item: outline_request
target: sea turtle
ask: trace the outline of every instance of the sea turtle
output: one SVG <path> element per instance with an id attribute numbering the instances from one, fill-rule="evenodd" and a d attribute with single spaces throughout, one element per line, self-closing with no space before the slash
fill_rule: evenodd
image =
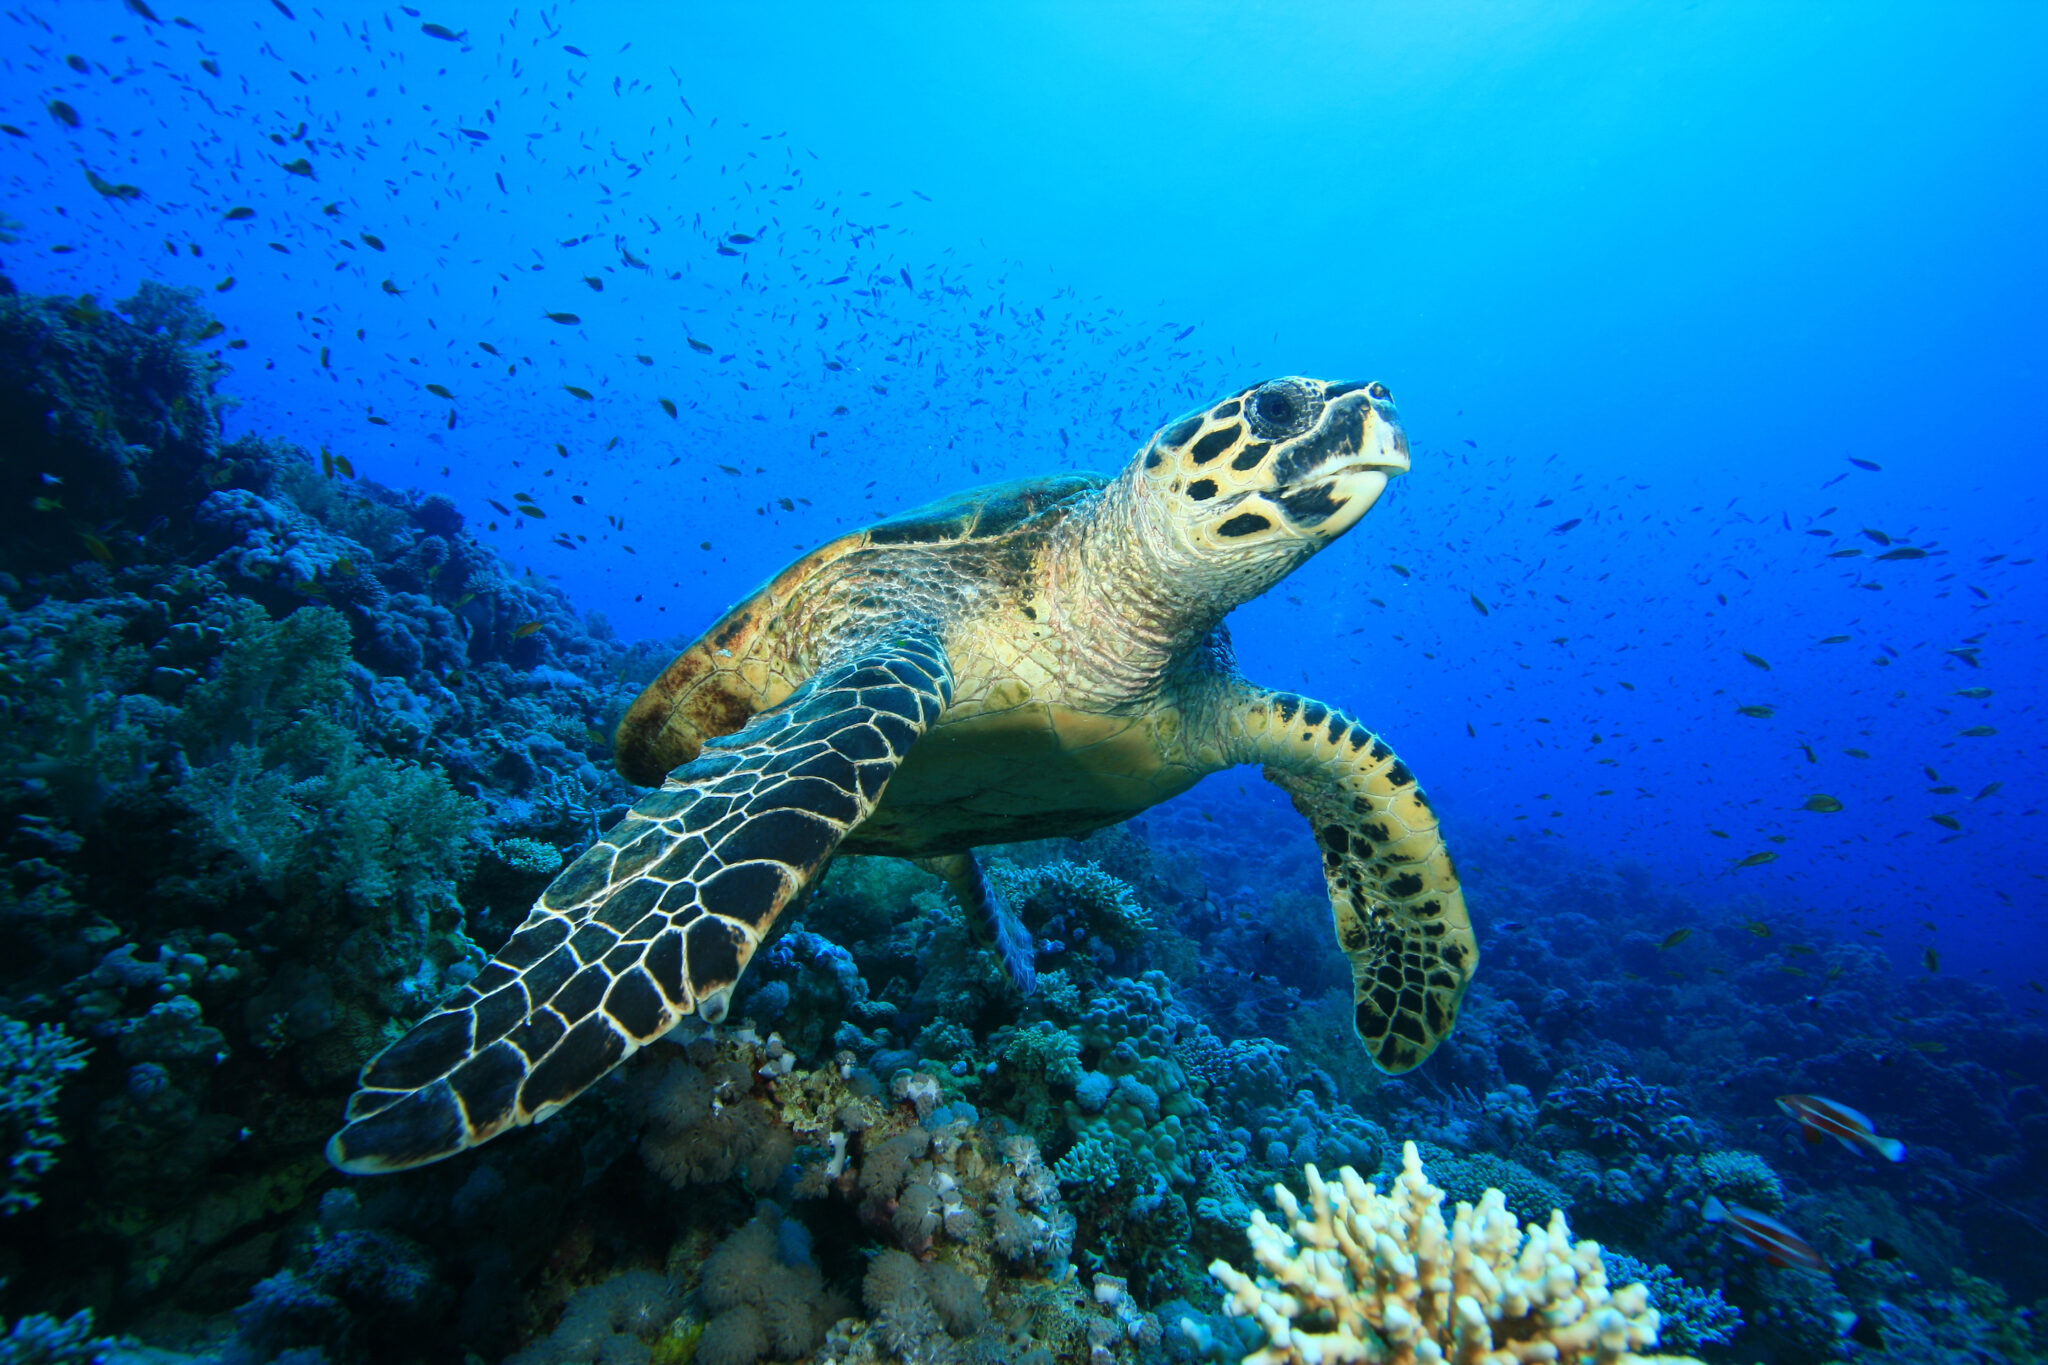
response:
<path id="1" fill-rule="evenodd" d="M 736 983 L 782 912 L 837 852 L 903 855 L 944 877 L 1022 990 L 1032 986 L 1031 939 L 1000 904 L 972 858 L 978 845 L 1083 833 L 1129 818 L 1225 767 L 1257 762 L 1309 820 L 1322 852 L 1339 946 L 1352 960 L 1356 1028 L 1376 1065 L 1394 1074 L 1416 1067 L 1449 1032 L 1478 957 L 1463 897 L 1433 811 L 1408 770 L 1367 727 L 1332 707 L 1240 676 L 1222 620 L 1353 526 L 1410 458 L 1385 386 L 1285 377 L 1254 386 L 1160 429 L 1119 476 L 1065 474 L 961 492 L 832 541 L 792 564 L 717 621 L 642 693 L 617 728 L 616 764 L 631 781 L 660 785 L 547 886 L 524 923 L 477 977 L 367 1064 L 327 1155 L 345 1172 L 389 1172 L 441 1159 L 551 1114 L 688 1014 L 721 1021 Z"/>

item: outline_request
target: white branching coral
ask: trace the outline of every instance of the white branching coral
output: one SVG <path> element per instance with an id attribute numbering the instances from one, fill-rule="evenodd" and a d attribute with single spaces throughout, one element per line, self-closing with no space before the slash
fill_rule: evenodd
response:
<path id="1" fill-rule="evenodd" d="M 1476 1207 L 1460 1202 L 1448 1227 L 1442 1213 L 1443 1192 L 1424 1175 L 1414 1142 L 1404 1146 L 1404 1170 L 1384 1197 L 1346 1166 L 1328 1183 L 1309 1165 L 1307 1206 L 1281 1185 L 1273 1190 L 1286 1227 L 1255 1211 L 1247 1235 L 1262 1273 L 1255 1278 L 1218 1259 L 1208 1269 L 1227 1290 L 1226 1313 L 1256 1318 L 1269 1343 L 1245 1358 L 1242 1365 L 1437 1365 L 1528 1365 L 1700 1365 L 1686 1357 L 1637 1355 L 1636 1349 L 1656 1345 L 1659 1318 L 1640 1283 L 1610 1291 L 1598 1243 L 1572 1241 L 1562 1211 L 1553 1211 L 1548 1226 L 1520 1225 L 1497 1190 L 1487 1190 Z"/>

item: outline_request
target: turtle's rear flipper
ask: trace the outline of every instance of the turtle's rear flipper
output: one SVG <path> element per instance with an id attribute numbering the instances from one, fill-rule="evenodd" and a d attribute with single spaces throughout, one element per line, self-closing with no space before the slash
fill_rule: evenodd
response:
<path id="1" fill-rule="evenodd" d="M 357 1175 L 395 1171 L 452 1156 L 508 1129 L 544 1119 L 692 1011 L 714 1024 L 724 1017 L 733 986 L 781 911 L 825 863 L 846 833 L 868 816 L 905 754 L 951 699 L 951 674 L 942 650 L 928 637 L 897 632 L 821 671 L 780 705 L 758 714 L 733 735 L 713 740 L 556 878 L 519 929 L 477 978 L 366 1065 L 327 1157 L 340 1169 Z"/>
<path id="2" fill-rule="evenodd" d="M 1417 1067 L 1449 1035 L 1479 956 L 1460 884 L 1439 833 L 1437 819 L 1411 773 L 1373 733 L 1344 713 L 1294 695 L 1245 687 L 1235 717 L 1239 761 L 1264 763 L 1266 777 L 1289 793 L 1297 810 L 1309 819 L 1321 850 L 1338 942 L 1354 967 L 1354 1024 L 1376 1066 L 1397 1075 Z"/>
<path id="3" fill-rule="evenodd" d="M 1008 979 L 1026 998 L 1036 992 L 1035 945 L 1030 932 L 989 883 L 972 852 L 913 860 L 918 867 L 945 880 L 959 900 L 971 931 L 982 944 L 994 951 Z"/>

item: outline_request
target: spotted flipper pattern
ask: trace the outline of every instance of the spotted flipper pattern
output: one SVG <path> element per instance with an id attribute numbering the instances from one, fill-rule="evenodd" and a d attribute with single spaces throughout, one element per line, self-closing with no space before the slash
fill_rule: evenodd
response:
<path id="1" fill-rule="evenodd" d="M 1338 944 L 1353 963 L 1355 1027 L 1373 1060 L 1382 1071 L 1397 1075 L 1419 1066 L 1450 1032 L 1479 956 L 1464 896 L 1433 811 L 1411 773 L 1378 737 L 1346 713 L 1290 693 L 1245 688 L 1239 698 L 1240 761 L 1262 762 L 1268 779 L 1289 793 L 1296 808 L 1311 822 L 1322 856 Z"/>
<path id="2" fill-rule="evenodd" d="M 552 1114 L 627 1057 L 692 1012 L 714 1024 L 724 1017 L 732 989 L 780 912 L 823 867 L 844 835 L 868 815 L 911 746 L 951 700 L 952 676 L 941 647 L 913 636 L 866 648 L 818 674 L 779 705 L 760 713 L 734 734 L 710 741 L 554 880 L 519 929 L 477 977 L 364 1067 L 343 1127 L 326 1149 L 333 1165 L 356 1175 L 396 1171 L 442 1159 Z"/>
<path id="3" fill-rule="evenodd" d="M 1036 989 L 1035 946 L 1030 932 L 990 884 L 971 851 L 914 860 L 918 867 L 945 880 L 958 900 L 975 939 L 994 952 L 1007 977 L 1022 996 L 1031 996 Z"/>

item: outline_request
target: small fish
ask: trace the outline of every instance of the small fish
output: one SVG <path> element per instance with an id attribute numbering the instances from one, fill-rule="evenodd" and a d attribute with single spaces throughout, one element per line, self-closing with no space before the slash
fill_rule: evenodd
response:
<path id="1" fill-rule="evenodd" d="M 381 282 L 380 286 L 383 292 L 393 296 L 403 296 L 406 291 L 399 288 L 391 279 L 387 278 Z"/>
<path id="2" fill-rule="evenodd" d="M 309 160 L 302 157 L 291 162 L 282 164 L 281 168 L 291 174 L 307 178 L 316 178 L 314 170 Z"/>
<path id="3" fill-rule="evenodd" d="M 87 167 L 84 172 L 90 186 L 103 197 L 126 200 L 140 198 L 143 192 L 134 185 L 109 182 Z"/>
<path id="4" fill-rule="evenodd" d="M 676 404 L 668 398 L 661 398 L 657 400 L 666 414 L 672 419 L 678 417 L 678 410 Z"/>
<path id="5" fill-rule="evenodd" d="M 511 509 L 496 500 L 490 499 L 485 499 L 489 504 L 502 515 L 509 516 L 513 515 Z"/>
<path id="6" fill-rule="evenodd" d="M 1876 556 L 1877 561 L 1888 561 L 1921 559 L 1927 557 L 1927 551 L 1917 547 L 1906 547 L 1902 546 L 1890 550 L 1883 554 Z"/>
<path id="7" fill-rule="evenodd" d="M 746 245 L 754 243 L 757 239 L 751 235 L 743 233 L 734 233 L 728 235 L 726 240 L 731 243 L 739 245 Z"/>
<path id="8" fill-rule="evenodd" d="M 1807 799 L 1800 809 L 1811 812 L 1824 813 L 1838 813 L 1844 809 L 1843 803 L 1836 797 L 1826 794 L 1814 794 Z"/>
<path id="9" fill-rule="evenodd" d="M 1769 939 L 1772 935 L 1772 931 L 1769 925 L 1759 920 L 1751 920 L 1746 922 L 1741 926 L 1746 932 L 1759 939 Z"/>
<path id="10" fill-rule="evenodd" d="M 428 392 L 444 399 L 453 401 L 453 393 L 444 386 L 438 383 L 428 383 L 423 386 Z"/>
<path id="11" fill-rule="evenodd" d="M 100 562 L 109 564 L 113 563 L 113 555 L 110 548 L 103 539 L 91 533 L 79 532 L 80 538 L 90 555 Z"/>
<path id="12" fill-rule="evenodd" d="M 1777 860 L 1779 855 L 1774 852 L 1765 851 L 1752 854 L 1740 860 L 1734 865 L 1738 868 L 1744 868 L 1766 864 Z"/>
<path id="13" fill-rule="evenodd" d="M 1581 518 L 1572 518 L 1551 528 L 1548 534 L 1553 535 L 1561 535 L 1568 532 L 1583 523 Z"/>
<path id="14" fill-rule="evenodd" d="M 352 577 L 356 575 L 356 569 L 351 559 L 344 557 L 333 560 L 329 568 L 329 575 L 339 577 Z"/>
<path id="15" fill-rule="evenodd" d="M 1972 687 L 1955 691 L 1953 695 L 1959 696 L 1970 699 L 1983 699 L 1994 695 L 1994 689 L 1987 687 Z"/>
<path id="16" fill-rule="evenodd" d="M 1845 748 L 1842 752 L 1847 756 L 1854 758 L 1867 760 L 1872 756 L 1866 751 L 1859 748 Z"/>
<path id="17" fill-rule="evenodd" d="M 638 362 L 645 366 L 651 366 L 655 363 L 653 357 L 645 354 L 636 354 L 636 358 Z"/>
<path id="18" fill-rule="evenodd" d="M 543 510 L 533 503 L 525 501 L 516 502 L 517 510 L 522 514 L 533 519 L 546 519 L 546 515 Z"/>
<path id="19" fill-rule="evenodd" d="M 691 349 L 699 353 L 708 354 L 714 349 L 710 344 L 695 338 L 686 336 L 687 342 Z"/>
<path id="20" fill-rule="evenodd" d="M 1682 944 L 1690 938 L 1693 931 L 1688 927 L 1674 930 L 1663 939 L 1659 945 L 1660 951 L 1672 949 Z"/>
<path id="21" fill-rule="evenodd" d="M 1388 566 L 1401 577 L 1406 578 L 1412 577 L 1411 572 L 1406 566 L 1398 563 L 1392 563 Z"/>
<path id="22" fill-rule="evenodd" d="M 1881 471 L 1882 466 L 1875 462 L 1853 457 L 1848 457 L 1850 463 L 1858 468 L 1873 472 Z"/>
<path id="23" fill-rule="evenodd" d="M 1825 637 L 1819 641 L 1820 644 L 1829 645 L 1850 642 L 1852 637 L 1845 635 L 1836 635 Z"/>
<path id="24" fill-rule="evenodd" d="M 488 342 L 479 342 L 478 347 L 490 355 L 497 356 L 501 354 L 495 346 Z"/>
<path id="25" fill-rule="evenodd" d="M 1739 713 L 1747 717 L 1768 719 L 1775 715 L 1775 709 L 1768 705 L 1743 705 L 1736 708 Z"/>
<path id="26" fill-rule="evenodd" d="M 1755 654 L 1744 651 L 1741 655 L 1745 660 L 1761 670 L 1770 671 L 1772 667 L 1766 660 Z"/>
<path id="27" fill-rule="evenodd" d="M 583 276 L 584 283 L 595 292 L 603 292 L 604 284 L 600 277 L 590 276 Z"/>
<path id="28" fill-rule="evenodd" d="M 1819 1251 L 1778 1220 L 1758 1211 L 1739 1205 L 1726 1204 L 1717 1196 L 1710 1196 L 1702 1212 L 1705 1221 L 1723 1225 L 1735 1240 L 1780 1268 L 1797 1268 L 1825 1273 L 1829 1266 Z"/>
<path id="29" fill-rule="evenodd" d="M 1982 788 L 1975 796 L 1971 798 L 1973 802 L 1981 801 L 2001 791 L 2003 786 L 2002 781 L 1994 781 Z"/>
<path id="30" fill-rule="evenodd" d="M 386 249 L 382 240 L 373 234 L 367 232 L 359 233 L 360 240 L 373 249 L 381 252 Z"/>
<path id="31" fill-rule="evenodd" d="M 511 634 L 513 639 L 520 639 L 533 635 L 544 628 L 544 623 L 539 621 L 527 621 L 514 628 Z"/>
<path id="32" fill-rule="evenodd" d="M 1930 821 L 1953 831 L 1959 831 L 1963 828 L 1954 817 L 1946 814 L 1937 814 L 1929 817 Z"/>
<path id="33" fill-rule="evenodd" d="M 252 208 L 245 206 L 235 206 L 226 211 L 223 215 L 225 221 L 240 221 L 250 219 L 255 216 L 255 212 Z"/>
<path id="34" fill-rule="evenodd" d="M 573 385 L 563 385 L 564 389 L 573 396 L 584 401 L 593 401 L 593 395 L 589 390 Z"/>
<path id="35" fill-rule="evenodd" d="M 466 41 L 466 30 L 458 32 L 449 29 L 438 23 L 426 22 L 421 24 L 421 30 L 425 35 L 442 40 L 460 43 Z"/>
<path id="36" fill-rule="evenodd" d="M 1489 616 L 1490 612 L 1486 604 L 1474 594 L 1468 594 L 1471 604 L 1481 616 Z"/>
<path id="37" fill-rule="evenodd" d="M 75 129 L 81 126 L 81 120 L 76 110 L 66 102 L 61 100 L 51 100 L 47 106 L 48 112 L 58 121 L 67 127 Z"/>
<path id="38" fill-rule="evenodd" d="M 1799 1123 L 1803 1134 L 1810 1143 L 1832 1137 L 1850 1150 L 1874 1152 L 1894 1164 L 1905 1159 L 1905 1145 L 1897 1139 L 1877 1137 L 1872 1123 L 1865 1115 L 1847 1106 L 1820 1096 L 1808 1094 L 1789 1094 L 1776 1097 L 1776 1106 Z"/>
<path id="39" fill-rule="evenodd" d="M 344 477 L 353 479 L 356 475 L 351 463 L 344 455 L 336 455 L 332 457 L 334 469 Z"/>
<path id="40" fill-rule="evenodd" d="M 548 312 L 543 315 L 551 321 L 564 325 L 575 325 L 581 322 L 579 315 L 571 312 Z"/>
<path id="41" fill-rule="evenodd" d="M 1916 1040 L 1908 1043 L 1908 1049 L 1925 1054 L 1941 1054 L 1947 1052 L 1947 1047 L 1945 1043 L 1938 1040 Z"/>
<path id="42" fill-rule="evenodd" d="M 1923 968 L 1930 973 L 1935 973 L 1939 971 L 1940 963 L 1940 957 L 1938 951 L 1931 946 L 1923 950 Z"/>
<path id="43" fill-rule="evenodd" d="M 1959 732 L 1962 737 L 1990 737 L 1998 733 L 1995 727 L 1986 725 L 1971 727 Z"/>

